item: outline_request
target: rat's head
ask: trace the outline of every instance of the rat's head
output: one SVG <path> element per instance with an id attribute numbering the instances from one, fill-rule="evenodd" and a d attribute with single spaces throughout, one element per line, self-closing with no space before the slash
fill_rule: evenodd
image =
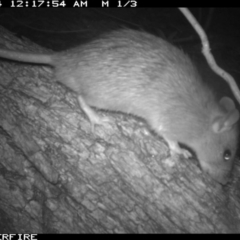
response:
<path id="1" fill-rule="evenodd" d="M 203 135 L 202 139 L 200 139 L 194 144 L 200 164 L 203 170 L 209 174 L 213 178 L 217 181 L 223 184 L 227 182 L 232 169 L 237 149 L 238 137 L 238 127 L 239 111 L 235 107 L 234 103 L 229 97 L 224 97 L 220 100 L 219 105 L 223 111 L 212 119 L 208 131 Z"/>

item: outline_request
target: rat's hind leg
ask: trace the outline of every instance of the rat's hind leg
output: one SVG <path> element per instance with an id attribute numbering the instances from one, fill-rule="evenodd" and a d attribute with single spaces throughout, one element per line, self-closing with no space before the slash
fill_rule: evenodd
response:
<path id="1" fill-rule="evenodd" d="M 88 117 L 91 123 L 92 131 L 94 131 L 94 127 L 96 124 L 99 125 L 106 125 L 109 121 L 110 120 L 106 117 L 99 116 L 85 101 L 83 97 L 79 95 L 78 98 L 79 103 L 82 109 Z"/>

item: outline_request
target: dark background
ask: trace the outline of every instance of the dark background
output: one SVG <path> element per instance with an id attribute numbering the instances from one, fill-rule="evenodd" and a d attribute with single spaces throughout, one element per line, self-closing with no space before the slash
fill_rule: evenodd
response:
<path id="1" fill-rule="evenodd" d="M 126 27 L 146 30 L 165 38 L 169 41 L 180 46 L 193 46 L 199 43 L 199 39 L 195 32 L 180 11 L 176 8 L 77 8 L 38 8 L 2 8 L 0 11 L 0 23 L 4 26 L 20 36 L 25 36 L 43 46 L 56 50 L 61 50 L 79 44 L 79 42 L 97 33 L 114 28 Z M 238 44 L 240 37 L 240 8 L 190 8 L 190 10 L 207 33 L 211 41 L 211 46 L 214 48 L 221 44 L 230 49 L 233 43 Z"/>
<path id="2" fill-rule="evenodd" d="M 103 32 L 123 27 L 147 31 L 161 37 L 183 49 L 195 61 L 204 77 L 210 74 L 201 55 L 201 49 L 200 40 L 195 31 L 180 11 L 176 8 L 63 8 L 17 8 L 13 9 L 9 8 L 2 8 L 0 11 L 0 24 L 13 32 L 20 38 L 25 37 L 44 47 L 57 51 L 64 50 L 78 45 L 88 41 Z M 240 61 L 240 8 L 189 8 L 197 19 L 208 35 L 212 52 L 219 65 L 233 75 L 237 82 L 240 77 L 239 65 Z"/>

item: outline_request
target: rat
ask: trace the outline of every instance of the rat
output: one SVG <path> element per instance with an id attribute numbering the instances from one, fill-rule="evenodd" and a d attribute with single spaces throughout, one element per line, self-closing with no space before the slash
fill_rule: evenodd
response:
<path id="1" fill-rule="evenodd" d="M 77 93 L 79 104 L 88 117 L 92 125 L 98 124 L 103 125 L 108 121 L 107 117 L 99 116 L 92 107 L 110 111 L 116 111 L 137 116 L 145 120 L 152 130 L 164 138 L 169 146 L 171 154 L 182 154 L 187 158 L 191 157 L 192 153 L 178 144 L 183 144 L 195 152 L 203 171 L 207 173 L 214 179 L 220 183 L 226 183 L 232 170 L 238 142 L 238 127 L 239 113 L 232 99 L 226 96 L 218 100 L 212 90 L 203 82 L 198 71 L 188 56 L 181 50 L 159 37 L 143 31 L 127 29 L 120 29 L 106 33 L 87 43 L 66 51 L 49 54 L 39 54 L 0 49 L 0 57 L 16 61 L 48 65 L 53 68 L 55 79 Z"/>

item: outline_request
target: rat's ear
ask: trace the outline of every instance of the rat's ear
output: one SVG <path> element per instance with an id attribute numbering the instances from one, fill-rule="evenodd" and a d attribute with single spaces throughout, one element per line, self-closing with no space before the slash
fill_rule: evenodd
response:
<path id="1" fill-rule="evenodd" d="M 220 133 L 231 129 L 234 124 L 239 120 L 239 112 L 236 108 L 234 103 L 232 99 L 228 97 L 223 97 L 219 102 L 219 104 L 226 113 L 225 115 L 215 118 L 212 124 L 212 130 L 216 133 Z"/>
<path id="2" fill-rule="evenodd" d="M 239 117 L 240 115 L 238 110 L 234 108 L 234 110 L 233 110 L 224 116 L 218 117 L 215 119 L 214 120 L 212 124 L 212 130 L 216 133 L 222 133 L 222 132 L 230 130 L 235 123 L 239 120 Z"/>
<path id="3" fill-rule="evenodd" d="M 233 100 L 230 98 L 225 96 L 224 98 L 223 96 L 219 102 L 219 105 L 225 110 L 228 112 L 233 111 L 235 109 L 235 105 Z"/>

